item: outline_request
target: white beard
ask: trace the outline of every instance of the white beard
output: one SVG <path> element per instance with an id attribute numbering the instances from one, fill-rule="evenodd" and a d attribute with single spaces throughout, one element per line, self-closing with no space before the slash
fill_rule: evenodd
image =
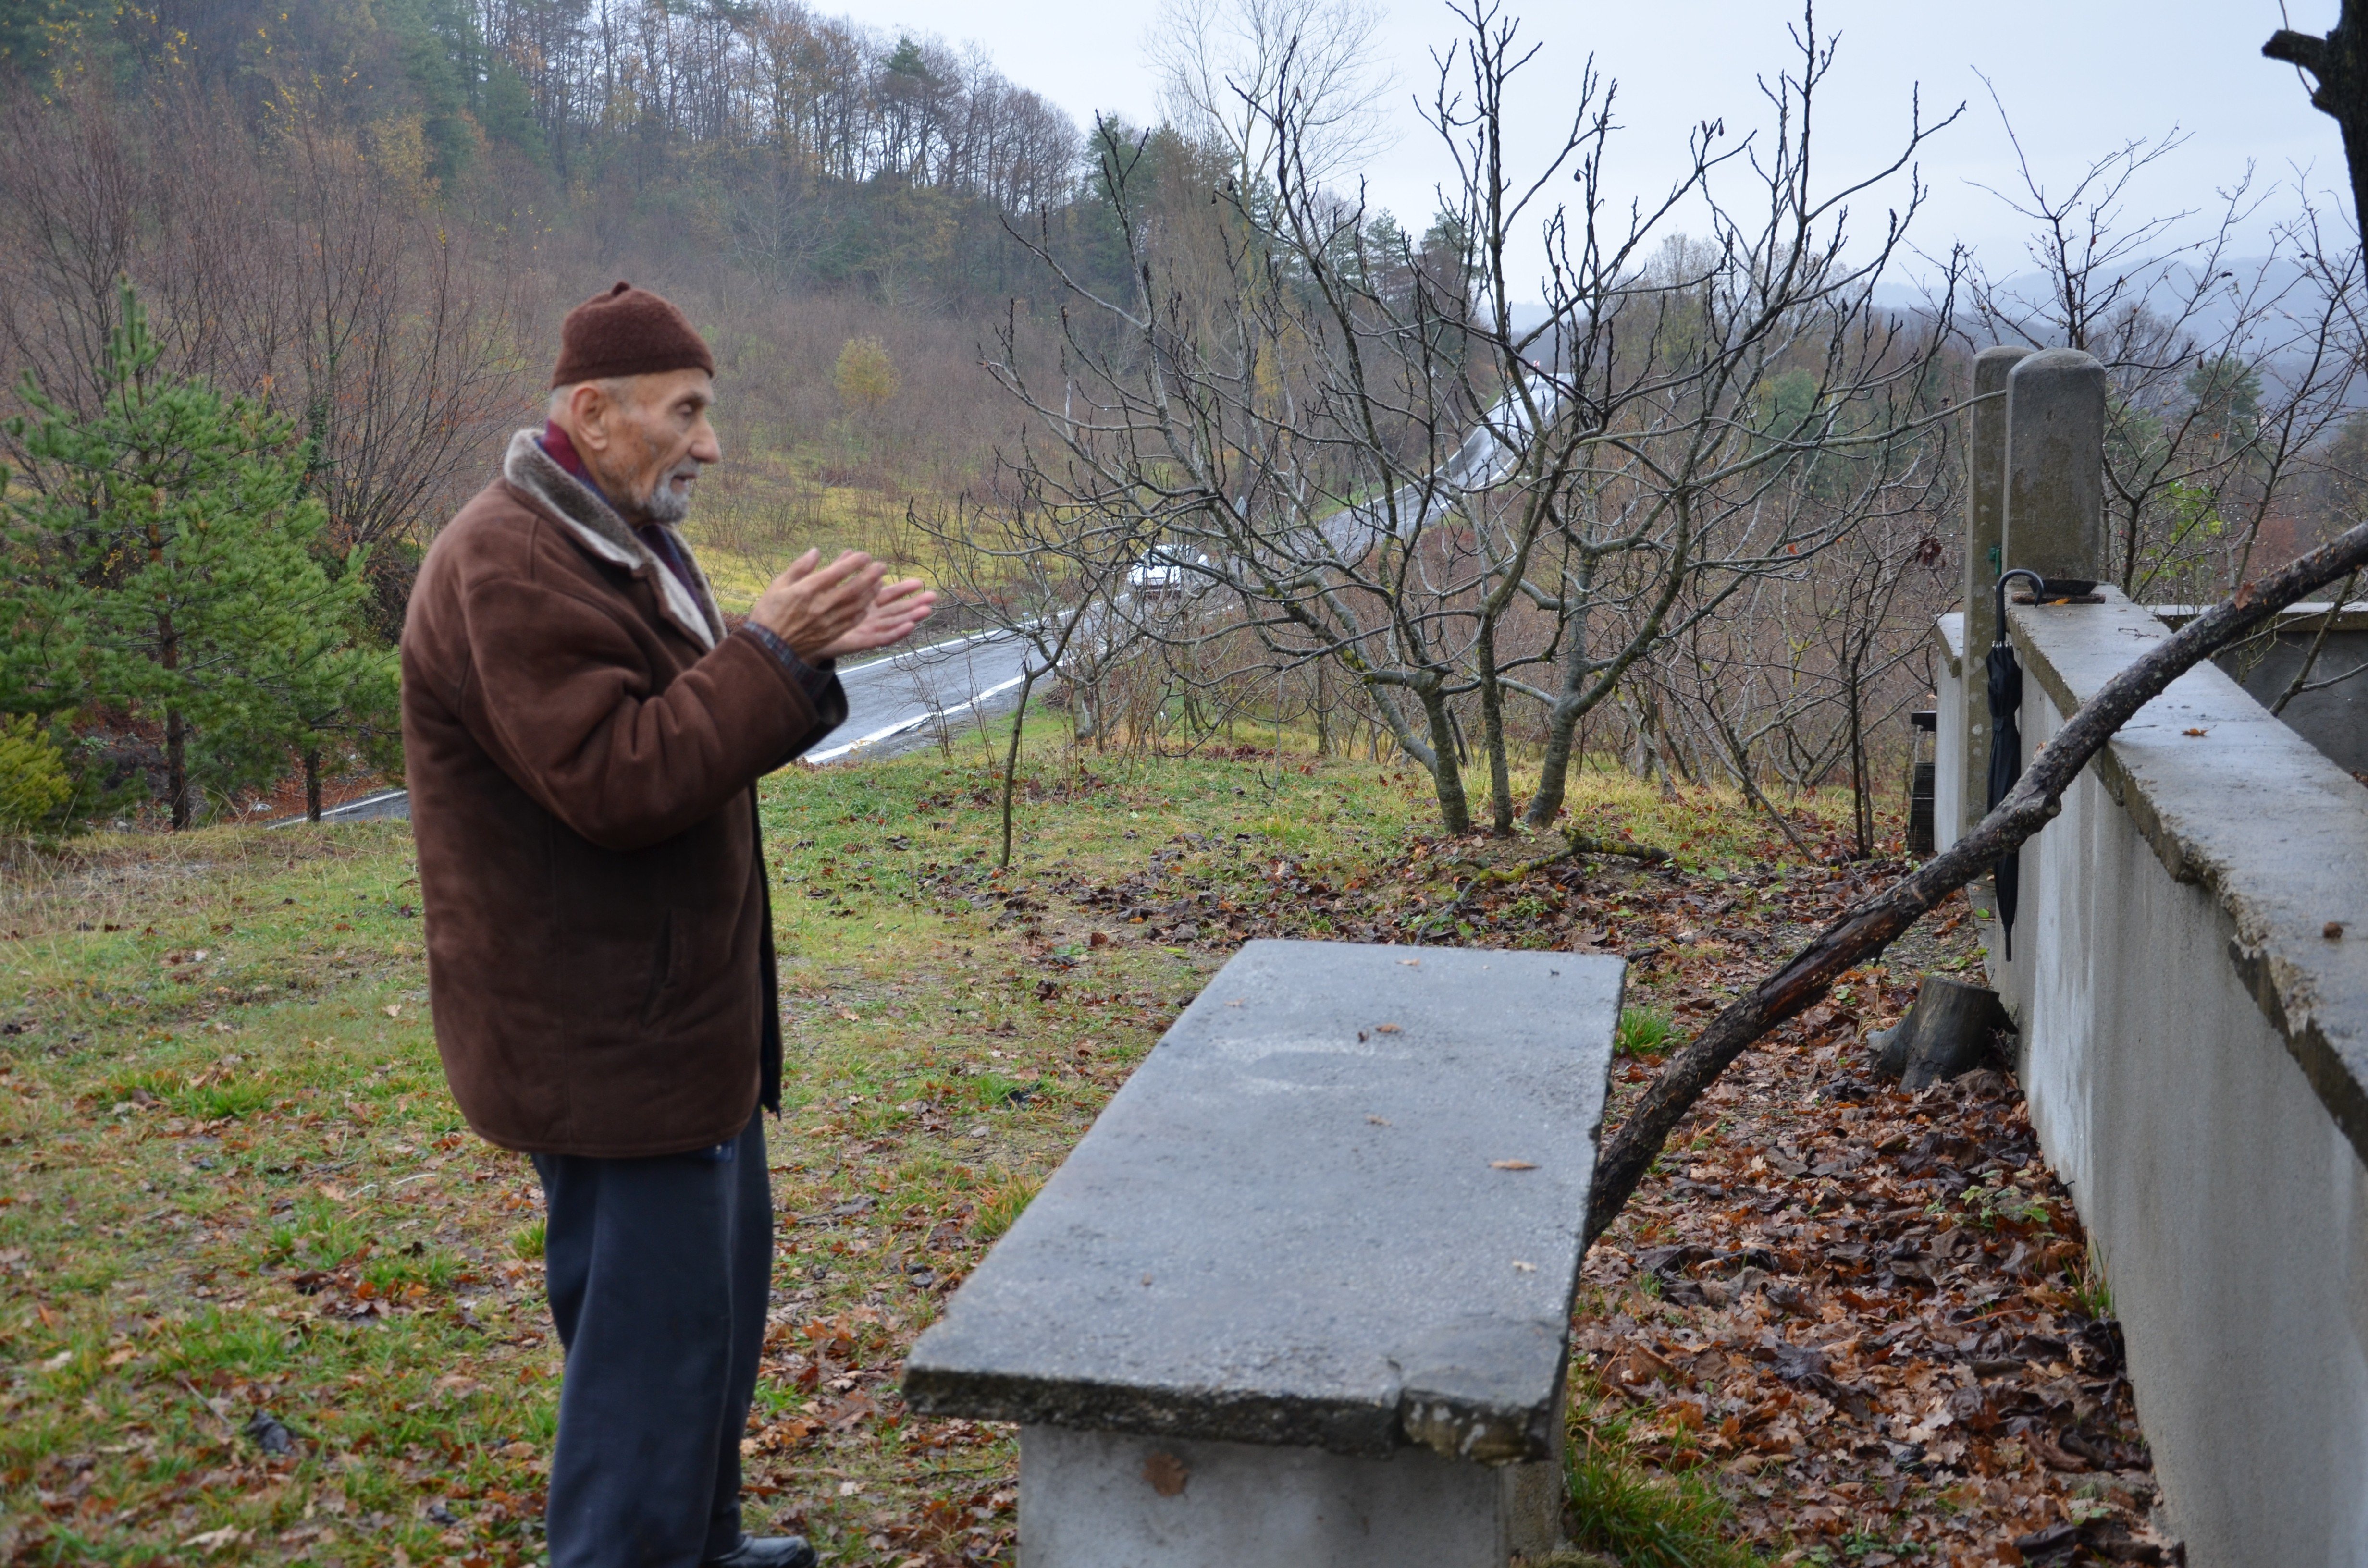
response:
<path id="1" fill-rule="evenodd" d="M 691 500 L 691 488 L 689 484 L 677 490 L 671 482 L 677 478 L 696 478 L 701 466 L 694 459 L 686 460 L 660 477 L 640 507 L 644 522 L 672 525 L 680 523 L 687 517 Z"/>
<path id="2" fill-rule="evenodd" d="M 686 518 L 690 506 L 691 495 L 689 489 L 677 491 L 666 480 L 662 480 L 642 507 L 644 521 L 670 525 L 678 524 Z"/>

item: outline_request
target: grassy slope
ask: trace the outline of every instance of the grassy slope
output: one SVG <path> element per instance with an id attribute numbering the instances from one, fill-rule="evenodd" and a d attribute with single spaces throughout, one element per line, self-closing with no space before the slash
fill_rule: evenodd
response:
<path id="1" fill-rule="evenodd" d="M 538 1196 L 529 1163 L 467 1135 L 443 1090 L 428 1025 L 407 828 L 359 824 L 324 831 L 233 830 L 85 842 L 63 864 L 14 879 L 0 913 L 0 1561 L 140 1562 L 187 1545 L 223 1560 L 493 1563 L 533 1557 L 560 1361 L 540 1294 Z M 808 1529 L 842 1562 L 949 1563 L 1008 1552 L 1017 1460 L 1001 1429 L 905 1419 L 892 1392 L 901 1350 L 1074 1141 L 1262 905 L 1317 936 L 1440 902 L 1473 856 L 1521 858 L 1537 847 L 1431 845 L 1418 774 L 1335 760 L 1074 758 L 1042 733 L 1014 870 L 992 869 L 996 809 L 983 747 L 766 782 L 783 970 L 790 1114 L 768 1130 L 781 1225 L 777 1305 L 750 1451 L 751 1521 Z M 1768 834 L 1721 800 L 1676 803 L 1589 775 L 1574 806 L 1599 832 L 1628 830 L 1702 869 L 1770 855 Z M 1586 913 L 1525 898 L 1490 939 L 1533 946 L 1651 941 L 1616 878 Z M 1704 1538 L 1699 1518 L 1661 1517 L 1613 1433 L 1577 1447 L 1653 1528 Z M 1077 896 L 1115 883 L 1156 914 L 1142 921 Z M 272 1454 L 258 1413 L 285 1424 L 293 1446 Z M 1631 997 L 1651 1006 L 1659 983 L 1639 971 Z"/>
<path id="2" fill-rule="evenodd" d="M 317 833 L 239 830 L 86 843 L 51 874 L 18 880 L 0 915 L 0 1557 L 137 1562 L 196 1538 L 231 1556 L 339 1556 L 348 1562 L 508 1555 L 530 1547 L 559 1362 L 539 1295 L 535 1187 L 529 1164 L 467 1136 L 443 1091 L 428 1026 L 406 828 L 360 824 Z M 1081 919 L 1013 917 L 995 895 L 1061 874 L 1096 875 L 1184 832 L 1260 852 L 1327 835 L 1348 853 L 1386 852 L 1424 809 L 1417 792 L 1347 765 L 1291 773 L 1214 760 L 1104 765 L 1027 806 L 1017 876 L 990 875 L 991 798 L 975 754 L 768 780 L 791 1079 L 790 1117 L 771 1131 L 786 1306 L 775 1332 L 754 1471 L 774 1516 L 802 1522 L 858 1560 L 885 1528 L 917 1551 L 1008 1528 L 1012 1456 L 1003 1434 L 950 1424 L 908 1430 L 886 1396 L 896 1354 L 1221 956 L 1132 939 L 1093 947 Z M 298 1438 L 283 1457 L 238 1434 L 262 1410 Z"/>
<path id="3" fill-rule="evenodd" d="M 949 498 L 890 477 L 876 485 L 842 483 L 853 466 L 826 441 L 787 451 L 757 446 L 732 452 L 730 460 L 700 479 L 700 504 L 687 531 L 723 608 L 729 613 L 743 613 L 777 573 L 810 546 L 833 555 L 841 547 L 860 548 L 888 559 L 903 572 L 919 569 L 927 545 L 905 523 L 908 504 L 933 510 L 947 504 Z"/>

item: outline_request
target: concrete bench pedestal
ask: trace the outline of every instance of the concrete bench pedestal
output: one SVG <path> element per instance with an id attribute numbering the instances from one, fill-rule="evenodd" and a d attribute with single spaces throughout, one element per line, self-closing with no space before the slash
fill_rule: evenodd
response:
<path id="1" fill-rule="evenodd" d="M 1609 957 L 1255 941 L 1221 971 L 1107 1108 L 1090 1132 L 913 1349 L 904 1388 L 914 1410 L 1021 1425 L 1021 1568 L 1492 1568 L 1552 1550 L 1560 1517 L 1564 1359 L 1623 969 Z"/>
<path id="2" fill-rule="evenodd" d="M 1291 1564 L 1297 1568 L 1501 1568 L 1518 1554 L 1535 1560 L 1552 1551 L 1557 1540 L 1564 1489 L 1559 1456 L 1540 1462 L 1492 1466 L 1450 1459 L 1413 1447 L 1379 1459 L 1338 1455 L 1315 1448 L 1177 1440 L 1031 1426 L 1021 1432 L 1020 1558 L 1025 1568 L 1114 1568 L 1122 1564 Z"/>

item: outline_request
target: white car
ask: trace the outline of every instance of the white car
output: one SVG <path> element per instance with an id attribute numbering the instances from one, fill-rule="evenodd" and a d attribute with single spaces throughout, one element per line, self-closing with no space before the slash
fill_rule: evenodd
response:
<path id="1" fill-rule="evenodd" d="M 1127 582 L 1129 588 L 1137 594 L 1149 595 L 1180 594 L 1188 587 L 1190 576 L 1190 567 L 1184 556 L 1156 547 L 1128 570 Z"/>

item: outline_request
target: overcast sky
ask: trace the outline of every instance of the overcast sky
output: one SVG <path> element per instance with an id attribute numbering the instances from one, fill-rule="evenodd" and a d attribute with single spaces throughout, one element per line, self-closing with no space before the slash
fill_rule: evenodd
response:
<path id="1" fill-rule="evenodd" d="M 1818 29 L 1839 34 L 1840 56 L 1819 117 L 1819 160 L 1834 174 L 1876 167 L 1907 128 L 1911 91 L 1920 89 L 1928 120 L 1964 103 L 1965 116 L 1927 147 L 1920 168 L 1930 197 L 1912 233 L 1923 250 L 1944 255 L 1952 239 L 1972 245 L 1994 274 L 2019 268 L 2021 222 L 1978 186 L 2013 182 L 2012 150 L 1980 75 L 1988 76 L 2043 180 L 2063 182 L 2124 141 L 2182 131 L 2191 140 L 2132 195 L 2132 216 L 2218 208 L 2214 194 L 2255 165 L 2257 182 L 2294 186 L 2302 169 L 2317 192 L 2340 188 L 2343 165 L 2334 121 L 2310 108 L 2294 71 L 2260 58 L 2259 46 L 2282 23 L 2276 0 L 2003 0 L 1941 6 L 1924 0 L 1820 0 Z M 1620 85 L 1622 133 L 1611 155 L 1614 178 L 1639 195 L 1663 186 L 1680 168 L 1688 126 L 1713 115 L 1736 131 L 1766 121 L 1754 77 L 1794 63 L 1786 30 L 1800 11 L 1775 0 L 1506 0 L 1543 53 L 1515 84 L 1514 153 L 1545 156 L 1571 113 L 1570 87 L 1588 54 Z M 1098 108 L 1142 122 L 1156 115 L 1156 87 L 1142 43 L 1155 5 L 1111 5 L 1109 0 L 880 0 L 855 14 L 887 31 L 905 28 L 983 46 L 1004 73 L 1087 122 Z M 1429 53 L 1456 37 L 1456 22 L 1439 0 L 1390 0 L 1383 39 L 1397 80 L 1395 146 L 1367 171 L 1369 199 L 1419 230 L 1446 167 L 1410 99 L 1436 78 Z M 2288 0 L 2293 26 L 2317 32 L 2333 25 L 2338 0 Z M 1853 233 L 1879 232 L 1885 198 L 1873 198 Z M 2282 195 L 2270 211 L 2291 211 L 2293 199 Z M 2270 214 L 2253 224 L 2256 249 Z"/>

